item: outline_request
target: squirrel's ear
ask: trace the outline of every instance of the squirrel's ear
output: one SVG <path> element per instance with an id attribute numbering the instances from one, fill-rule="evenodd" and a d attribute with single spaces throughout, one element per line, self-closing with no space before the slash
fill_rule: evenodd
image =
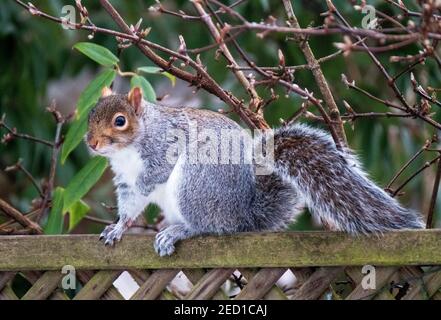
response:
<path id="1" fill-rule="evenodd" d="M 142 100 L 143 99 L 142 90 L 140 87 L 135 87 L 131 89 L 128 95 L 128 100 L 130 104 L 134 109 L 136 114 L 139 115 L 141 110 Z"/>
<path id="2" fill-rule="evenodd" d="M 103 89 L 101 91 L 101 97 L 106 97 L 112 95 L 112 91 L 109 87 L 105 86 L 107 87 L 103 87 Z"/>

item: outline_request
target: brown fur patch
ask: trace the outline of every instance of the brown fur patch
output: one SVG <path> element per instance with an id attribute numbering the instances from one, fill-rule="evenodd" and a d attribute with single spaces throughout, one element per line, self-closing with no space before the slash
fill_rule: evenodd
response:
<path id="1" fill-rule="evenodd" d="M 129 103 L 126 95 L 117 94 L 101 98 L 89 115 L 87 140 L 89 144 L 98 144 L 98 149 L 111 145 L 119 149 L 124 147 L 131 143 L 136 138 L 136 133 L 139 129 L 138 118 L 133 107 Z M 128 127 L 124 130 L 118 130 L 115 126 L 113 120 L 116 113 L 122 113 L 128 122 Z"/>

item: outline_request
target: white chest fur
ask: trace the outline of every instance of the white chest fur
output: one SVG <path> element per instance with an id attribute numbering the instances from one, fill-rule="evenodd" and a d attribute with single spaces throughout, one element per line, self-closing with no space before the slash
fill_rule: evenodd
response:
<path id="1" fill-rule="evenodd" d="M 137 194 L 140 198 L 136 200 L 143 204 L 154 203 L 160 207 L 165 217 L 166 221 L 170 224 L 183 223 L 184 220 L 179 207 L 178 196 L 178 187 L 181 176 L 182 161 L 177 160 L 174 168 L 167 181 L 161 184 L 157 184 L 151 193 L 147 197 Z M 136 183 L 139 176 L 143 170 L 143 162 L 138 152 L 132 147 L 130 146 L 119 151 L 110 157 L 110 163 L 115 175 L 115 181 L 118 183 L 124 183 L 138 191 Z"/>
<path id="2" fill-rule="evenodd" d="M 169 224 L 184 223 L 185 221 L 182 215 L 179 204 L 178 197 L 178 186 L 180 182 L 182 170 L 182 161 L 178 160 L 173 170 L 168 179 L 165 183 L 156 185 L 155 189 L 153 191 L 148 197 L 148 201 L 157 204 L 162 210 L 166 220 Z"/>
<path id="3" fill-rule="evenodd" d="M 137 178 L 141 174 L 143 167 L 143 163 L 141 158 L 139 154 L 134 147 L 130 146 L 120 150 L 114 154 L 110 158 L 110 163 L 113 170 L 119 182 L 123 182 L 131 186 L 135 186 Z"/>

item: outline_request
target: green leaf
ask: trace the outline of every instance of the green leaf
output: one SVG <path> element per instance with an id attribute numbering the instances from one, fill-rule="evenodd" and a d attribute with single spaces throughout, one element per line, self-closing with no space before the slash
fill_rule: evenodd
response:
<path id="1" fill-rule="evenodd" d="M 62 147 L 61 154 L 61 163 L 64 164 L 68 156 L 78 145 L 84 137 L 87 131 L 87 117 L 83 117 L 74 121 L 68 131 L 66 135 L 65 140 Z"/>
<path id="2" fill-rule="evenodd" d="M 140 67 L 136 70 L 143 72 L 152 74 L 153 73 L 160 73 L 163 69 L 158 67 L 150 66 L 143 66 L 145 67 Z"/>
<path id="3" fill-rule="evenodd" d="M 154 90 L 150 83 L 143 77 L 141 76 L 136 76 L 138 75 L 131 77 L 131 87 L 139 87 L 142 89 L 144 98 L 148 101 L 153 103 L 156 102 L 156 95 Z"/>
<path id="4" fill-rule="evenodd" d="M 68 184 L 64 193 L 64 211 L 71 207 L 75 202 L 80 200 L 96 183 L 100 178 L 104 172 L 107 166 L 107 160 L 103 157 L 98 156 L 91 159 L 73 178 Z"/>
<path id="5" fill-rule="evenodd" d="M 176 77 L 173 75 L 167 72 L 162 72 L 161 75 L 163 75 L 169 79 L 173 87 L 175 86 L 176 82 Z"/>
<path id="6" fill-rule="evenodd" d="M 146 66 L 144 67 L 137 68 L 138 72 L 143 72 L 151 74 L 159 74 L 164 76 L 168 78 L 173 86 L 175 86 L 176 81 L 176 77 L 173 75 L 167 72 L 164 72 L 162 68 L 150 66 Z"/>
<path id="7" fill-rule="evenodd" d="M 81 94 L 78 101 L 77 108 L 77 119 L 73 121 L 66 135 L 64 143 L 62 147 L 61 156 L 61 163 L 64 164 L 68 156 L 78 145 L 82 140 L 87 131 L 87 115 L 90 110 L 96 103 L 100 97 L 102 88 L 106 86 L 110 86 L 116 75 L 115 71 L 111 69 L 106 69 L 93 80 L 89 84 Z"/>
<path id="8" fill-rule="evenodd" d="M 90 208 L 86 203 L 81 200 L 76 202 L 68 209 L 69 215 L 69 227 L 68 231 L 71 231 L 82 219 L 90 209 Z"/>
<path id="9" fill-rule="evenodd" d="M 49 215 L 48 220 L 44 228 L 44 234 L 61 234 L 63 231 L 63 221 L 64 223 L 63 214 L 63 207 L 64 189 L 60 187 L 57 187 L 54 192 L 52 203 L 52 207 Z"/>
<path id="10" fill-rule="evenodd" d="M 101 91 L 105 86 L 110 87 L 116 75 L 116 71 L 112 69 L 106 69 L 95 78 L 91 81 L 81 94 L 78 100 L 77 107 L 77 111 L 78 117 L 85 115 L 93 106 L 99 99 L 101 95 Z"/>
<path id="11" fill-rule="evenodd" d="M 102 65 L 108 67 L 116 65 L 120 61 L 111 51 L 104 47 L 90 42 L 81 42 L 74 45 L 73 47 L 93 60 Z"/>

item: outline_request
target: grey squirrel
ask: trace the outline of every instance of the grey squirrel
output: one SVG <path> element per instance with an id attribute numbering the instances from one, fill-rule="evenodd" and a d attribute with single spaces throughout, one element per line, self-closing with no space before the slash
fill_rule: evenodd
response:
<path id="1" fill-rule="evenodd" d="M 324 131 L 301 124 L 294 124 L 266 132 L 252 141 L 269 137 L 273 139 L 274 146 L 273 153 L 274 161 L 264 164 L 270 169 L 268 174 L 256 174 L 257 165 L 253 162 L 225 163 L 196 163 L 189 161 L 188 153 L 177 148 L 172 153 L 176 161 L 170 161 L 170 148 L 177 142 L 169 137 L 170 131 L 179 130 L 188 138 L 191 130 L 189 123 L 195 124 L 200 128 L 212 130 L 216 139 L 223 130 L 243 130 L 238 124 L 224 115 L 212 111 L 189 108 L 174 108 L 155 105 L 144 100 L 141 88 L 135 87 L 127 94 L 114 94 L 106 87 L 97 105 L 90 112 L 88 122 L 87 144 L 94 153 L 108 158 L 115 176 L 119 221 L 106 227 L 100 238 L 111 245 L 120 240 L 123 234 L 149 203 L 156 203 L 162 210 L 169 225 L 156 235 L 154 247 L 159 256 L 171 255 L 174 251 L 176 242 L 195 236 L 207 234 L 227 234 L 251 231 L 274 231 L 283 229 L 306 205 L 316 219 L 331 230 L 345 231 L 352 234 L 367 233 L 381 233 L 389 230 L 423 228 L 423 223 L 419 214 L 401 207 L 397 201 L 372 182 L 363 171 L 351 151 L 337 149 L 329 134 Z M 208 140 L 195 142 L 206 144 Z"/>

